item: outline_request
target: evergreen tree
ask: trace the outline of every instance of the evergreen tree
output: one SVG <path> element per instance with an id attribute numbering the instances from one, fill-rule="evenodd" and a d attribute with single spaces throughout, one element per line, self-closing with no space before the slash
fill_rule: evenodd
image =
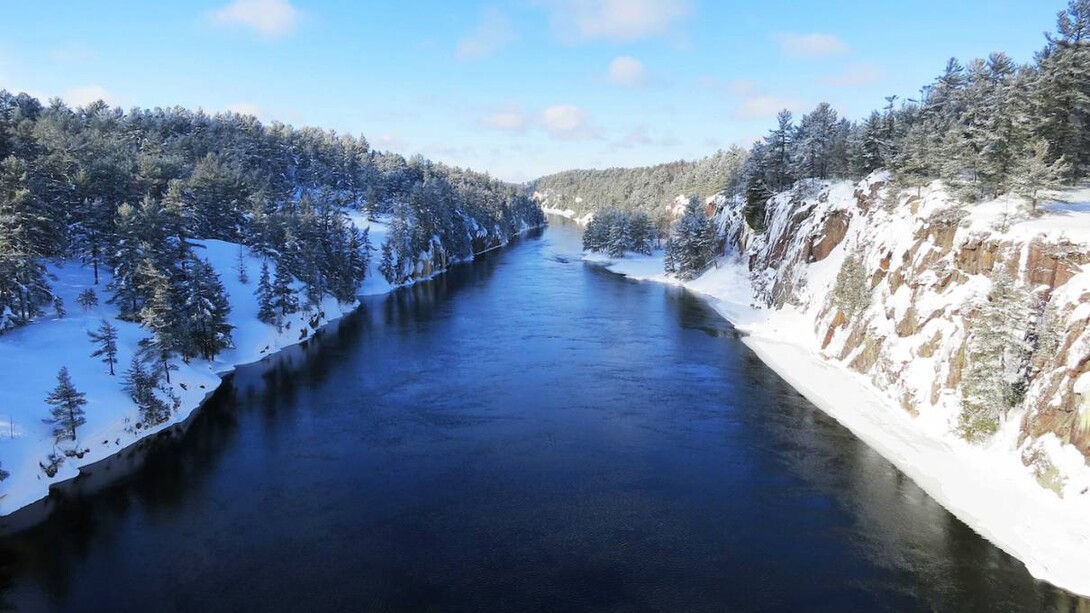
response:
<path id="1" fill-rule="evenodd" d="M 57 375 L 58 383 L 45 400 L 51 407 L 51 417 L 42 421 L 51 426 L 53 435 L 58 442 L 65 439 L 76 440 L 76 429 L 86 423 L 85 414 L 83 408 L 86 404 L 85 394 L 79 391 L 74 387 L 66 367 L 62 367 Z"/>
<path id="2" fill-rule="evenodd" d="M 249 283 L 249 279 L 246 262 L 246 249 L 244 245 L 239 245 L 236 261 L 236 270 L 238 277 L 238 281 L 244 285 Z"/>
<path id="3" fill-rule="evenodd" d="M 1069 171 L 1066 161 L 1062 156 L 1049 163 L 1051 157 L 1048 145 L 1044 140 L 1036 140 L 1032 146 L 1032 155 L 1021 158 L 1015 167 L 1013 181 L 1013 191 L 1017 194 L 1030 200 L 1032 210 L 1037 211 L 1038 197 L 1041 190 L 1057 187 Z"/>
<path id="4" fill-rule="evenodd" d="M 45 269 L 39 258 L 52 254 L 58 239 L 54 225 L 44 203 L 31 190 L 26 162 L 14 157 L 9 157 L 0 162 L 0 332 L 26 323 L 41 314 L 43 306 L 50 303 L 53 297 Z"/>
<path id="5" fill-rule="evenodd" d="M 263 262 L 256 292 L 259 307 L 258 314 L 258 319 L 264 323 L 273 324 L 277 322 L 277 314 L 274 305 L 274 294 L 267 262 Z"/>
<path id="6" fill-rule="evenodd" d="M 170 417 L 171 407 L 160 396 L 162 389 L 159 378 L 159 369 L 148 369 L 138 357 L 134 357 L 124 376 L 124 388 L 139 410 L 143 424 L 149 427 L 162 423 Z"/>
<path id="7" fill-rule="evenodd" d="M 381 258 L 379 270 L 388 283 L 395 284 L 399 282 L 398 276 L 396 271 L 391 241 L 388 239 L 383 242 L 381 249 Z"/>
<path id="8" fill-rule="evenodd" d="M 190 265 L 190 271 L 183 290 L 184 296 L 182 307 L 188 319 L 185 328 L 187 332 L 187 355 L 199 355 L 206 360 L 212 360 L 219 352 L 232 346 L 231 333 L 233 327 L 226 321 L 231 310 L 224 286 L 212 265 L 206 260 L 195 258 Z"/>
<path id="9" fill-rule="evenodd" d="M 117 355 L 118 349 L 117 345 L 118 335 L 117 329 L 106 320 L 103 319 L 97 331 L 88 331 L 88 335 L 97 348 L 91 355 L 91 357 L 101 357 L 103 363 L 107 364 L 109 369 L 109 373 L 112 377 L 115 373 L 114 367 L 117 362 Z"/>
<path id="10" fill-rule="evenodd" d="M 272 307 L 277 312 L 280 322 L 285 317 L 299 310 L 298 299 L 292 285 L 292 277 L 284 263 L 278 262 L 276 268 L 272 289 Z"/>
<path id="11" fill-rule="evenodd" d="M 674 273 L 681 280 L 691 280 L 703 273 L 713 261 L 716 236 L 714 226 L 707 217 L 698 200 L 693 197 L 686 207 L 683 217 L 678 221 L 674 233 L 667 246 L 667 257 Z"/>
<path id="12" fill-rule="evenodd" d="M 1020 403 L 1025 389 L 1021 384 L 1024 372 L 1020 372 L 1028 346 L 1025 335 L 1029 326 L 1029 294 L 1024 288 L 1016 286 L 1005 270 L 999 270 L 992 277 L 992 289 L 986 300 L 979 304 L 966 346 L 965 372 L 962 387 L 962 410 L 959 416 L 959 431 L 964 438 L 971 441 L 982 441 L 994 433 L 1009 410 Z"/>
<path id="13" fill-rule="evenodd" d="M 98 297 L 93 288 L 88 288 L 79 293 L 77 301 L 85 311 L 90 309 L 98 305 Z"/>

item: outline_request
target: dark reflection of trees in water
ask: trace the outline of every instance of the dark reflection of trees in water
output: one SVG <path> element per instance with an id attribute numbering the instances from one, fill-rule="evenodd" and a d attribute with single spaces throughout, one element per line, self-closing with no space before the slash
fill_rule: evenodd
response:
<path id="1" fill-rule="evenodd" d="M 60 605 L 67 597 L 71 568 L 83 558 L 94 540 L 109 541 L 135 502 L 149 517 L 167 516 L 187 501 L 199 496 L 203 481 L 213 472 L 224 453 L 238 441 L 237 407 L 247 405 L 261 409 L 262 426 L 271 432 L 280 426 L 286 410 L 297 406 L 301 386 L 317 389 L 340 362 L 353 353 L 377 325 L 396 326 L 407 319 L 427 321 L 442 304 L 464 288 L 488 280 L 501 260 L 496 253 L 485 253 L 470 264 L 455 265 L 444 274 L 382 296 L 362 298 L 361 309 L 314 333 L 307 342 L 289 347 L 257 363 L 241 367 L 228 377 L 186 425 L 174 428 L 138 443 L 94 469 L 106 482 L 87 492 L 77 483 L 57 488 L 43 504 L 46 519 L 24 531 L 0 537 L 0 610 L 14 609 L 9 598 L 16 572 L 29 578 Z"/>

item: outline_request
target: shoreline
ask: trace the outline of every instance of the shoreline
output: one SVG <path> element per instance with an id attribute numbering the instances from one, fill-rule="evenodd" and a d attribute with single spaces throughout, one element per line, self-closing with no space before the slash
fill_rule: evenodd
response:
<path id="1" fill-rule="evenodd" d="M 1090 507 L 1085 500 L 1065 500 L 1039 486 L 1015 454 L 1004 455 L 957 440 L 937 437 L 920 427 L 913 417 L 854 372 L 824 359 L 804 341 L 814 336 L 801 315 L 792 312 L 753 308 L 751 298 L 751 287 L 740 287 L 749 277 L 742 264 L 728 263 L 687 283 L 664 276 L 661 256 L 638 256 L 615 260 L 596 254 L 584 254 L 584 261 L 602 266 L 611 272 L 638 281 L 649 281 L 682 287 L 700 297 L 741 333 L 741 340 L 761 361 L 804 397 L 893 464 L 942 507 L 995 546 L 1022 562 L 1033 577 L 1079 596 L 1090 597 Z"/>
<path id="2" fill-rule="evenodd" d="M 509 246 L 511 242 L 533 231 L 547 227 L 547 223 L 537 226 L 525 227 L 499 244 L 475 253 L 468 258 L 451 261 L 448 266 L 429 275 L 398 285 L 390 285 L 383 280 L 379 283 L 368 283 L 372 278 L 371 274 L 361 286 L 354 303 L 341 304 L 329 297 L 325 298 L 316 313 L 308 310 L 296 313 L 301 329 L 311 328 L 306 322 L 320 313 L 327 313 L 318 320 L 319 324 L 301 337 L 288 327 L 282 331 L 255 355 L 249 354 L 238 362 L 195 362 L 185 366 L 201 375 L 198 385 L 184 386 L 180 395 L 183 399 L 181 407 L 164 422 L 140 432 L 105 454 L 89 443 L 89 438 L 81 436 L 80 447 L 89 446 L 94 448 L 88 459 L 70 457 L 65 459 L 72 464 L 66 475 L 45 481 L 44 487 L 22 492 L 15 505 L 0 512 L 0 534 L 12 534 L 31 528 L 47 518 L 52 511 L 49 507 L 55 490 L 62 491 L 81 479 L 86 479 L 97 466 L 120 460 L 127 451 L 131 454 L 139 451 L 138 447 L 146 444 L 161 436 L 174 436 L 185 428 L 220 387 L 237 369 L 259 363 L 288 349 L 303 345 L 332 324 L 358 311 L 363 304 L 360 297 L 388 295 L 397 290 L 435 279 L 455 266 L 472 264 L 478 256 Z M 176 377 L 178 383 L 183 383 L 183 375 L 190 373 L 179 370 Z M 0 500 L 10 498 L 6 492 Z"/>

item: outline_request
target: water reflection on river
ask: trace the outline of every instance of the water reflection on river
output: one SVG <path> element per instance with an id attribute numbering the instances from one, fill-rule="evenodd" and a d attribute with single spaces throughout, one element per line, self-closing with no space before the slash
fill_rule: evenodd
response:
<path id="1" fill-rule="evenodd" d="M 1020 563 L 991 546 L 930 500 L 900 472 L 785 385 L 738 340 L 730 327 L 696 298 L 680 290 L 631 282 L 579 261 L 579 233 L 562 224 L 431 281 L 374 300 L 308 344 L 238 372 L 183 432 L 148 447 L 136 469 L 125 459 L 49 503 L 51 518 L 37 528 L 0 540 L 4 600 L 25 610 L 642 610 L 1090 610 L 1090 605 L 1030 578 Z"/>

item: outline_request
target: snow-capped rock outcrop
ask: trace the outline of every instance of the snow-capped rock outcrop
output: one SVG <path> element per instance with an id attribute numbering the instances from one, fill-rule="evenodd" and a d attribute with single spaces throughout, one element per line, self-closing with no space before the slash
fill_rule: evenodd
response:
<path id="1" fill-rule="evenodd" d="M 996 299 L 992 292 L 994 277 L 1004 274 L 1024 294 L 1023 315 L 1009 322 L 1011 334 L 1026 341 L 1018 365 L 1012 365 L 1020 395 L 1000 420 L 997 433 L 982 444 L 1016 453 L 1037 473 L 1042 484 L 1063 496 L 1085 495 L 1090 481 L 1090 469 L 1071 463 L 1072 453 L 1090 458 L 1090 341 L 1090 270 L 1082 270 L 1090 261 L 1090 204 L 1078 204 L 1089 194 L 1067 193 L 1069 202 L 1045 205 L 1040 215 L 1033 215 L 1014 197 L 968 206 L 954 201 L 939 182 L 917 190 L 892 189 L 887 174 L 877 173 L 856 184 L 845 182 L 807 182 L 768 201 L 764 232 L 755 232 L 745 223 L 740 204 L 720 199 L 716 215 L 726 235 L 725 251 L 741 254 L 752 275 L 756 297 L 771 309 L 794 308 L 806 316 L 822 357 L 867 376 L 871 384 L 940 434 L 956 432 L 965 397 L 965 379 L 969 368 L 968 345 L 983 306 Z"/>

